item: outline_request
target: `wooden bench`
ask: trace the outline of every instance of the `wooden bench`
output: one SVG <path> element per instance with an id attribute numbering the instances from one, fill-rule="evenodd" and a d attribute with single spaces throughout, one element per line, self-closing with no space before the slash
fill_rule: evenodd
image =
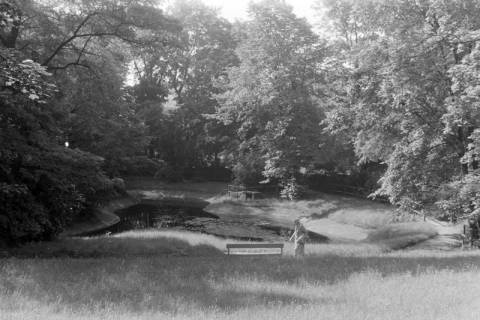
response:
<path id="1" fill-rule="evenodd" d="M 245 243 L 243 244 L 227 244 L 226 247 L 227 251 L 227 255 L 282 255 L 283 253 L 284 243 Z"/>

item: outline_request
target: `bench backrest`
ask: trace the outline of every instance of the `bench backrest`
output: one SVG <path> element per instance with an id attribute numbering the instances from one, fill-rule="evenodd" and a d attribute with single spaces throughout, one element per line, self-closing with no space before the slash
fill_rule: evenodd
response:
<path id="1" fill-rule="evenodd" d="M 284 245 L 283 243 L 246 243 L 242 244 L 227 244 L 226 246 L 228 255 L 233 254 L 247 254 L 252 255 L 250 254 L 261 255 L 270 255 L 274 254 L 279 255 L 283 255 L 283 251 Z M 239 252 L 233 253 L 230 251 L 236 249 L 280 249 L 275 252 L 269 252 L 254 250 L 254 252 L 250 251 L 245 252 L 244 250 Z"/>

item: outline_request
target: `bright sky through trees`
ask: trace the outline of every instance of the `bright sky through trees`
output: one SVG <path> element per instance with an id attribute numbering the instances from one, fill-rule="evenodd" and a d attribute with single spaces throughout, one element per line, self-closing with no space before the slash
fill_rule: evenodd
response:
<path id="1" fill-rule="evenodd" d="M 215 7 L 220 8 L 221 15 L 228 19 L 228 20 L 233 21 L 237 19 L 241 20 L 246 19 L 247 15 L 247 9 L 248 5 L 251 0 L 201 0 L 207 5 Z M 315 14 L 312 6 L 315 1 L 313 0 L 286 0 L 286 2 L 293 6 L 295 14 L 299 15 L 298 16 L 307 18 L 310 23 L 313 24 Z"/>

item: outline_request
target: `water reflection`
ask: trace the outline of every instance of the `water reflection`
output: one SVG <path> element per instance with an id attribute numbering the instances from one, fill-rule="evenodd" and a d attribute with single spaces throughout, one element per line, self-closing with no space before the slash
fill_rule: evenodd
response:
<path id="1" fill-rule="evenodd" d="M 191 206 L 187 207 L 168 205 L 161 201 L 155 202 L 150 201 L 146 203 L 144 202 L 117 211 L 116 214 L 120 217 L 120 222 L 108 229 L 109 232 L 116 233 L 134 229 L 159 228 L 185 227 L 192 225 L 191 221 L 198 218 L 218 219 L 218 216 L 206 212 L 200 207 Z"/>

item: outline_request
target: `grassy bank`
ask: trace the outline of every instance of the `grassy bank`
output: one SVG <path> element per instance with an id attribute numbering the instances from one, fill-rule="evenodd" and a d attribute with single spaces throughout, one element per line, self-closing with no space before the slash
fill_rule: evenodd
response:
<path id="1" fill-rule="evenodd" d="M 444 253 L 415 251 L 407 252 L 383 253 L 373 246 L 359 245 L 311 245 L 306 248 L 309 255 L 304 259 L 298 260 L 291 256 L 291 247 L 287 248 L 287 255 L 283 257 L 229 257 L 222 254 L 226 240 L 204 235 L 186 233 L 148 231 L 126 233 L 113 237 L 73 239 L 52 244 L 36 244 L 8 253 L 15 257 L 0 258 L 0 319 L 248 319 L 391 319 L 475 319 L 480 311 L 480 298 L 477 293 L 480 288 L 480 255 L 476 252 L 460 252 Z M 36 255 L 43 258 L 31 258 Z"/>

